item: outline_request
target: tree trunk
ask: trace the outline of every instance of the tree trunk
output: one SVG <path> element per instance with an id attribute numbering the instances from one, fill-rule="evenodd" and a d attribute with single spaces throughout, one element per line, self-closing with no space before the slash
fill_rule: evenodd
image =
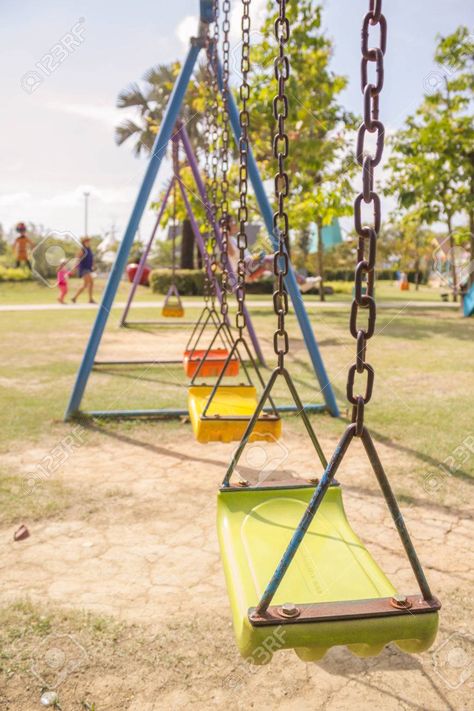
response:
<path id="1" fill-rule="evenodd" d="M 417 291 L 419 290 L 420 278 L 420 259 L 418 256 L 415 260 L 414 266 L 415 276 L 415 290 Z"/>
<path id="2" fill-rule="evenodd" d="M 448 213 L 447 219 L 447 223 L 449 235 L 451 266 L 453 290 L 453 302 L 457 302 L 457 292 L 458 290 L 455 257 L 455 253 L 454 248 L 455 247 L 454 238 L 452 232 L 452 216 Z"/>
<path id="3" fill-rule="evenodd" d="M 199 249 L 197 247 L 196 252 L 196 259 L 197 267 L 200 271 L 203 267 L 203 261 L 201 253 Z"/>
<path id="4" fill-rule="evenodd" d="M 194 235 L 191 224 L 190 219 L 184 219 L 182 225 L 182 233 L 181 256 L 180 265 L 182 269 L 194 269 Z"/>
<path id="5" fill-rule="evenodd" d="M 318 239 L 318 250 L 317 254 L 318 258 L 318 268 L 320 279 L 319 287 L 319 291 L 320 301 L 325 301 L 324 288 L 324 248 L 322 234 L 322 220 L 318 219 L 317 221 Z"/>

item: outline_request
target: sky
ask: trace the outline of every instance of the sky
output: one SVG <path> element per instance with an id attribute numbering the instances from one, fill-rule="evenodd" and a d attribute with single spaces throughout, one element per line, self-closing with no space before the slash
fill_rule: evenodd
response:
<path id="1" fill-rule="evenodd" d="M 133 157 L 132 144 L 119 147 L 114 142 L 114 128 L 126 115 L 115 107 L 118 93 L 130 83 L 139 80 L 150 66 L 184 59 L 190 38 L 197 28 L 198 0 L 155 1 L 91 0 L 0 0 L 0 46 L 3 57 L 4 99 L 0 108 L 0 145 L 2 161 L 0 176 L 0 222 L 7 231 L 20 220 L 34 222 L 56 232 L 70 232 L 80 236 L 84 230 L 84 192 L 89 192 L 89 234 L 106 233 L 115 226 L 117 238 L 123 235 L 147 162 Z M 380 113 L 389 131 L 401 126 L 406 115 L 413 111 L 438 75 L 432 58 L 437 33 L 447 34 L 463 23 L 474 29 L 474 3 L 470 0 L 415 0 L 400 2 L 386 0 L 383 8 L 389 24 L 388 46 L 385 63 L 385 84 Z M 368 0 L 325 0 L 322 25 L 334 44 L 333 69 L 349 77 L 349 84 L 341 98 L 347 108 L 361 114 L 362 103 L 359 85 L 360 25 Z M 253 0 L 253 31 L 258 32 L 265 0 Z M 238 45 L 238 14 L 233 12 L 231 46 Z M 147 213 L 139 230 L 143 240 L 153 220 Z M 153 194 L 167 178 L 169 166 L 162 166 Z M 240 2 L 234 1 L 235 10 L 240 10 Z"/>

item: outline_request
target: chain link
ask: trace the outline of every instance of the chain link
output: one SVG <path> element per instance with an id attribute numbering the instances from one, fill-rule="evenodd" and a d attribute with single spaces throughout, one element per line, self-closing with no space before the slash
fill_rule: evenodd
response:
<path id="1" fill-rule="evenodd" d="M 376 319 L 376 305 L 374 295 L 375 267 L 377 239 L 381 224 L 381 201 L 374 189 L 374 169 L 382 159 L 384 144 L 384 126 L 379 119 L 379 96 L 383 87 L 384 75 L 384 58 L 387 40 L 387 23 L 382 11 L 382 0 L 369 0 L 369 9 L 363 20 L 361 38 L 361 88 L 363 95 L 363 122 L 358 131 L 356 151 L 357 162 L 362 167 L 362 191 L 356 198 L 354 204 L 354 226 L 358 236 L 357 261 L 355 272 L 354 297 L 351 308 L 350 321 L 350 333 L 356 340 L 356 361 L 349 369 L 347 383 L 347 398 L 353 406 L 352 415 L 352 422 L 356 424 L 356 435 L 361 436 L 364 425 L 364 410 L 372 395 L 375 375 L 373 367 L 366 361 L 367 341 L 374 335 Z M 369 30 L 370 26 L 379 28 L 379 46 L 369 47 Z M 365 394 L 355 394 L 355 384 L 356 376 L 366 374 Z M 375 143 L 375 151 L 372 155 L 366 150 L 365 141 L 367 133 L 376 134 Z M 363 204 L 371 208 L 372 214 L 372 225 L 365 224 L 362 215 Z M 367 323 L 363 326 L 357 322 L 360 310 L 367 312 Z M 370 64 L 375 66 L 375 83 L 371 82 L 368 77 Z"/>
<path id="2" fill-rule="evenodd" d="M 176 258 L 176 242 L 177 220 L 177 182 L 179 178 L 179 145 L 177 140 L 172 140 L 172 155 L 174 179 L 173 186 L 173 212 L 172 219 L 173 223 L 172 234 L 172 283 L 175 284 Z"/>
<path id="3" fill-rule="evenodd" d="M 208 245 L 211 232 L 210 216 L 208 211 L 206 208 L 205 215 L 206 222 L 205 224 L 207 236 L 206 238 L 205 251 L 203 256 L 204 262 L 204 280 L 203 287 L 204 301 L 207 306 L 210 298 L 211 286 L 208 267 L 209 263 L 209 258 Z M 204 137 L 205 151 L 204 166 L 203 170 L 204 174 L 204 180 L 206 188 L 206 194 L 209 195 L 210 169 L 209 157 L 210 137 L 209 118 L 206 113 L 203 118 L 204 127 L 203 131 Z"/>
<path id="4" fill-rule="evenodd" d="M 222 71 L 222 107 L 223 111 L 222 128 L 221 173 L 221 190 L 220 221 L 222 245 L 221 252 L 222 285 L 221 306 L 221 313 L 223 318 L 227 318 L 228 310 L 227 292 L 229 288 L 228 253 L 229 227 L 230 229 L 229 216 L 228 189 L 229 151 L 230 132 L 228 98 L 230 69 L 230 43 L 229 39 L 230 27 L 230 0 L 223 0 L 222 49 L 223 58 Z"/>
<path id="5" fill-rule="evenodd" d="M 285 121 L 288 116 L 289 108 L 288 98 L 286 94 L 286 82 L 289 78 L 290 68 L 289 60 L 286 54 L 286 48 L 290 35 L 290 28 L 289 21 L 286 15 L 286 0 L 277 0 L 279 7 L 279 13 L 274 24 L 274 30 L 279 52 L 274 61 L 274 72 L 278 90 L 273 100 L 273 114 L 278 126 L 273 138 L 273 155 L 277 162 L 278 169 L 274 179 L 274 190 L 277 203 L 277 209 L 273 215 L 273 230 L 278 239 L 278 248 L 275 252 L 273 267 L 277 282 L 273 297 L 274 311 L 277 317 L 277 329 L 274 334 L 273 345 L 280 369 L 284 368 L 284 356 L 289 352 L 289 338 L 285 326 L 285 317 L 288 312 L 288 296 L 284 283 L 284 277 L 288 274 L 289 262 L 288 256 L 289 248 L 289 224 L 288 215 L 285 208 L 285 199 L 289 193 L 289 178 L 285 168 L 285 161 L 289 153 L 289 140 L 286 131 Z"/>
<path id="6" fill-rule="evenodd" d="M 239 332 L 239 338 L 243 338 L 243 330 L 246 326 L 246 317 L 244 309 L 245 295 L 245 259 L 248 242 L 246 231 L 246 225 L 248 221 L 248 208 L 247 204 L 248 184 L 249 123 L 250 119 L 248 108 L 248 101 L 250 94 L 250 87 L 248 81 L 248 76 L 250 69 L 250 0 L 242 0 L 241 35 L 242 44 L 241 59 L 241 82 L 239 91 L 241 102 L 241 109 L 239 115 L 240 132 L 239 147 L 239 188 L 240 200 L 238 214 L 239 231 L 237 237 L 237 245 L 239 252 L 237 267 L 237 285 L 235 291 L 238 308 L 236 318 L 236 326 Z"/>
<path id="7" fill-rule="evenodd" d="M 207 216 L 208 237 L 207 242 L 208 255 L 212 277 L 208 282 L 209 293 L 213 304 L 216 296 L 216 286 L 215 275 L 217 270 L 216 239 L 214 228 L 217 218 L 218 186 L 219 144 L 219 104 L 218 75 L 217 71 L 218 59 L 219 25 L 218 21 L 219 7 L 219 0 L 213 0 L 213 29 L 211 35 L 211 25 L 208 25 L 206 40 L 207 68 L 207 75 L 210 100 L 210 108 L 208 112 L 206 165 L 205 169 L 207 186 L 207 193 L 210 198 L 209 214 Z"/>

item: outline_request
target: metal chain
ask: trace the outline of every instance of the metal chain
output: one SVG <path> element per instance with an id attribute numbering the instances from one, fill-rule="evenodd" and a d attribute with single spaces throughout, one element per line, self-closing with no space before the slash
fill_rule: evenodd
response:
<path id="1" fill-rule="evenodd" d="M 206 230 L 207 234 L 205 246 L 205 254 L 203 255 L 204 263 L 204 280 L 203 287 L 204 301 L 207 306 L 210 298 L 211 284 L 209 277 L 208 266 L 209 256 L 207 247 L 211 232 L 211 228 L 208 210 L 205 211 L 206 219 Z M 206 194 L 209 195 L 210 169 L 209 157 L 210 151 L 210 135 L 209 118 L 207 114 L 204 114 L 203 118 L 204 122 L 204 143 L 205 147 L 204 168 L 204 181 L 206 188 Z"/>
<path id="2" fill-rule="evenodd" d="M 230 68 L 229 64 L 230 48 L 229 34 L 230 30 L 230 0 L 223 0 L 223 20 L 222 31 L 223 35 L 222 46 L 223 53 L 222 78 L 222 106 L 223 110 L 222 131 L 221 168 L 222 173 L 221 182 L 220 224 L 222 241 L 221 254 L 222 284 L 221 313 L 223 318 L 227 318 L 228 310 L 227 293 L 229 286 L 228 259 L 229 216 L 228 189 L 229 149 L 230 132 L 228 98 Z"/>
<path id="3" fill-rule="evenodd" d="M 236 326 L 241 340 L 243 336 L 243 331 L 246 326 L 246 318 L 244 309 L 245 295 L 245 255 L 248 243 L 246 231 L 246 225 L 248 221 L 248 208 L 247 204 L 248 180 L 249 128 L 250 115 L 248 109 L 248 101 L 250 94 L 250 87 L 248 81 L 248 76 L 250 69 L 250 29 L 251 25 L 250 12 L 250 0 L 242 0 L 241 35 L 242 44 L 241 61 L 241 82 L 239 91 L 241 102 L 241 109 L 239 115 L 240 134 L 239 145 L 239 187 L 240 201 L 238 213 L 239 232 L 237 236 L 237 246 L 239 250 L 239 255 L 237 267 L 237 285 L 235 290 L 238 307 L 236 318 Z"/>
<path id="4" fill-rule="evenodd" d="M 177 221 L 176 217 L 177 211 L 177 182 L 179 174 L 179 146 L 177 140 L 172 140 L 172 154 L 174 179 L 173 188 L 173 213 L 172 218 L 173 222 L 172 243 L 172 283 L 175 284 L 176 258 L 176 241 Z"/>
<path id="5" fill-rule="evenodd" d="M 362 190 L 357 197 L 354 204 L 354 219 L 355 229 L 358 235 L 357 262 L 355 273 L 354 298 L 352 302 L 350 320 L 350 333 L 356 340 L 356 361 L 349 369 L 347 383 L 347 398 L 353 406 L 352 415 L 352 422 L 356 424 L 356 436 L 362 435 L 364 423 L 364 408 L 372 396 L 374 380 L 374 368 L 366 361 L 367 341 L 374 335 L 376 319 L 376 305 L 374 295 L 374 285 L 377 238 L 381 224 L 381 206 L 380 199 L 374 188 L 374 169 L 381 161 L 384 144 L 384 127 L 379 118 L 379 96 L 383 87 L 384 75 L 384 59 L 387 37 L 387 22 L 382 12 L 382 0 L 369 0 L 369 10 L 363 19 L 362 34 L 361 88 L 363 95 L 363 122 L 358 130 L 356 153 L 358 163 L 362 168 Z M 355 384 L 356 374 L 367 374 L 365 394 L 355 394 Z M 378 26 L 379 34 L 379 46 L 369 47 L 369 28 Z M 375 151 L 372 155 L 367 151 L 364 144 L 367 133 L 376 134 Z M 372 216 L 372 225 L 363 224 L 362 211 L 363 204 L 371 206 Z M 361 327 L 357 322 L 359 309 L 367 311 L 367 326 Z M 375 65 L 375 83 L 368 80 L 369 63 Z"/>
<path id="6" fill-rule="evenodd" d="M 290 31 L 289 21 L 286 15 L 286 0 L 277 0 L 279 7 L 279 14 L 275 21 L 274 28 L 278 49 L 278 54 L 274 61 L 274 71 L 279 91 L 273 100 L 273 114 L 277 124 L 277 130 L 273 138 L 273 153 L 278 165 L 278 170 L 274 179 L 274 188 L 278 208 L 273 215 L 273 226 L 274 232 L 278 239 L 279 248 L 275 251 L 273 268 L 277 281 L 277 287 L 273 294 L 273 300 L 274 310 L 278 320 L 277 329 L 274 334 L 274 351 L 278 358 L 278 369 L 284 369 L 284 357 L 289 349 L 289 338 L 285 326 L 285 317 L 288 312 L 288 295 L 284 283 L 284 277 L 288 274 L 289 262 L 288 254 L 289 248 L 289 225 L 288 214 L 285 208 L 285 200 L 289 192 L 289 178 L 285 168 L 285 160 L 288 156 L 289 150 L 289 142 L 286 130 L 285 121 L 288 116 L 288 98 L 285 92 L 286 81 L 289 77 L 290 69 L 289 60 L 286 54 L 286 45 L 289 41 Z"/>

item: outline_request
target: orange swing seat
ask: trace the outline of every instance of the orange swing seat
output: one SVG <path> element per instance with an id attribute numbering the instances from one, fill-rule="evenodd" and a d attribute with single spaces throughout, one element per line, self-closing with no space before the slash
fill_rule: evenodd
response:
<path id="1" fill-rule="evenodd" d="M 224 348 L 218 348 L 207 351 L 207 349 L 189 349 L 184 352 L 183 363 L 185 374 L 190 378 L 194 377 L 199 368 L 199 375 L 205 377 L 218 377 L 222 374 L 229 356 L 229 351 Z M 239 360 L 236 358 L 231 358 L 227 364 L 225 375 L 233 378 L 239 374 Z"/>

